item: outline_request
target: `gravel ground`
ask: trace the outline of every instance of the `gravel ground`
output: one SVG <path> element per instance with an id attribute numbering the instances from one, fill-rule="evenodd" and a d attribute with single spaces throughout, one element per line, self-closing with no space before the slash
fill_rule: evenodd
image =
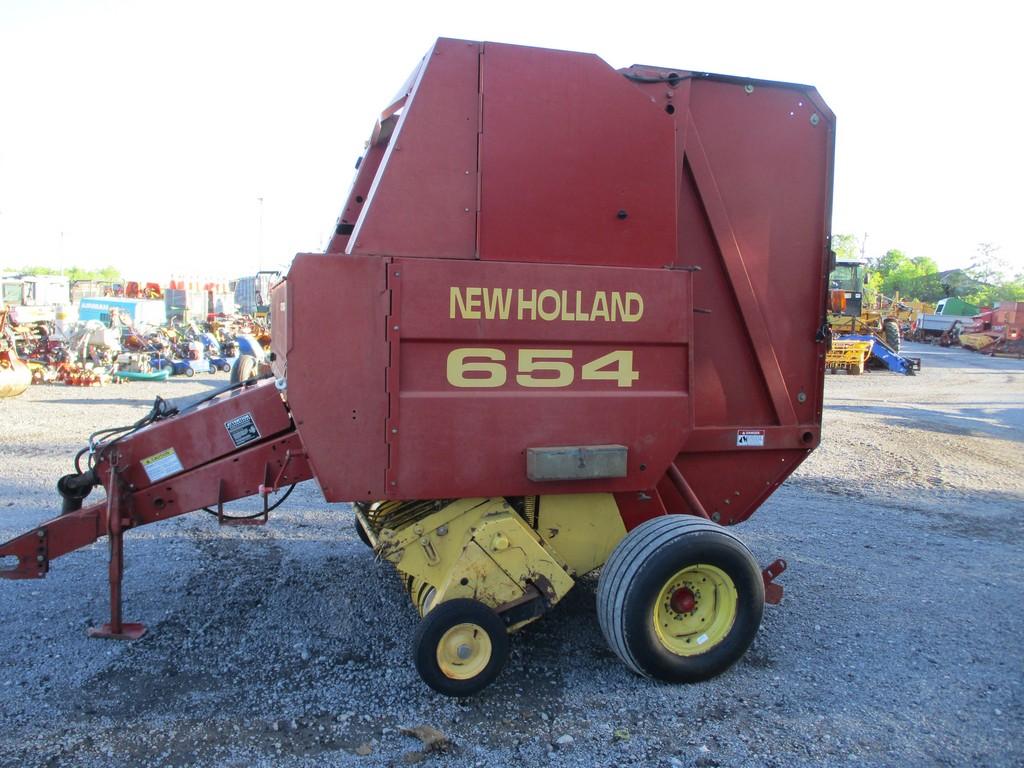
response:
<path id="1" fill-rule="evenodd" d="M 421 685 L 408 650 L 417 619 L 395 575 L 355 539 L 347 505 L 327 506 L 312 483 L 300 486 L 265 528 L 220 528 L 202 512 L 135 531 L 126 536 L 125 619 L 146 621 L 152 632 L 136 644 L 86 640 L 83 629 L 107 615 L 106 547 L 103 542 L 56 561 L 46 581 L 0 582 L 0 766 L 223 765 L 227 766 L 528 765 L 611 766 L 1024 765 L 1024 524 L 1024 361 L 991 359 L 960 350 L 918 347 L 925 369 L 914 379 L 883 373 L 828 377 L 825 443 L 740 531 L 762 563 L 782 556 L 789 562 L 782 605 L 768 608 L 755 644 L 735 669 L 704 685 L 672 686 L 634 677 L 604 645 L 594 611 L 596 578 L 585 579 L 557 609 L 515 638 L 510 662 L 497 683 L 470 701 L 447 700 Z M 219 382 L 212 377 L 94 388 L 34 387 L 18 399 L 0 401 L 0 541 L 54 514 L 54 484 L 89 431 L 136 420 L 157 393 L 174 396 L 202 391 Z M 429 754 L 403 727 L 433 725 L 454 743 L 446 754 Z"/>

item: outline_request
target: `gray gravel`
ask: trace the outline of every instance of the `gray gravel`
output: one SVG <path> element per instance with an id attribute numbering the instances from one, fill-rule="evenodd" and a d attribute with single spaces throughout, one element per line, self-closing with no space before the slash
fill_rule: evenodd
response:
<path id="1" fill-rule="evenodd" d="M 0 582 L 0 766 L 224 765 L 229 766 L 525 765 L 610 766 L 1024 765 L 1024 560 L 1020 548 L 1024 515 L 1024 363 L 923 346 L 924 370 L 914 379 L 885 373 L 828 377 L 825 443 L 751 520 L 738 528 L 762 562 L 783 556 L 790 564 L 782 606 L 770 607 L 751 651 L 734 669 L 709 683 L 675 687 L 634 677 L 605 647 L 594 615 L 595 578 L 585 579 L 555 611 L 514 638 L 511 662 L 495 685 L 470 701 L 448 701 L 420 684 L 408 654 L 416 617 L 392 570 L 377 563 L 353 534 L 348 506 L 325 504 L 313 484 L 301 485 L 265 528 L 220 528 L 203 512 L 140 529 L 127 536 L 126 619 L 146 621 L 151 635 L 133 644 L 85 639 L 84 629 L 107 615 L 106 548 L 103 542 L 56 561 L 45 581 Z M 89 431 L 135 420 L 157 393 L 176 396 L 205 390 L 218 378 L 93 388 L 37 386 L 15 400 L 0 401 L 0 541 L 25 531 L 57 509 L 54 484 Z M 448 753 L 430 753 L 404 728 L 432 725 L 454 742 Z"/>

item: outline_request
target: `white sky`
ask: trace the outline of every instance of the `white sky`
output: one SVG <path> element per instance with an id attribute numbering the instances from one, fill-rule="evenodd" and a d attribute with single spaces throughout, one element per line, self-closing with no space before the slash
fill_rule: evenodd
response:
<path id="1" fill-rule="evenodd" d="M 438 35 L 595 52 L 615 68 L 637 63 L 808 83 L 816 86 L 838 116 L 834 233 L 868 233 L 867 256 L 893 248 L 934 258 L 942 269 L 969 264 L 979 242 L 992 242 L 1015 271 L 1024 271 L 1022 109 L 1024 81 L 1018 15 L 1009 2 L 746 2 L 590 3 L 522 0 L 514 3 L 460 2 L 153 2 L 0 0 L 0 267 L 115 264 L 130 277 L 162 279 L 171 273 L 245 274 L 260 264 L 260 203 L 264 198 L 262 248 L 264 265 L 286 264 L 295 252 L 323 249 L 352 179 L 353 164 L 379 112 Z"/>

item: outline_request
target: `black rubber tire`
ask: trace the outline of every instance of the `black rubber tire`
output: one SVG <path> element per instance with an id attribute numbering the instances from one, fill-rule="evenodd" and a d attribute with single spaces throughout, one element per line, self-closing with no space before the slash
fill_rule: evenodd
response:
<path id="1" fill-rule="evenodd" d="M 228 373 L 231 371 L 231 365 L 227 363 L 225 363 L 220 366 L 220 370 L 223 372 Z"/>
<path id="2" fill-rule="evenodd" d="M 882 325 L 883 334 L 886 344 L 897 354 L 901 353 L 902 337 L 898 321 L 891 319 L 885 319 Z"/>
<path id="3" fill-rule="evenodd" d="M 741 658 L 752 643 L 761 622 L 764 606 L 764 586 L 760 568 L 744 544 L 734 535 L 715 523 L 691 516 L 669 515 L 649 520 L 631 531 L 618 545 L 602 570 L 597 591 L 597 611 L 600 627 L 609 646 L 629 668 L 638 674 L 670 682 L 698 682 L 721 674 Z M 723 639 L 702 654 L 686 656 L 674 654 L 659 640 L 653 624 L 654 604 L 667 581 L 680 569 L 697 564 L 713 565 L 725 572 L 733 581 L 737 592 L 736 616 L 732 625 Z"/>
<path id="4" fill-rule="evenodd" d="M 192 378 L 195 374 L 195 370 L 190 366 L 185 368 L 185 374 L 187 378 Z"/>
<path id="5" fill-rule="evenodd" d="M 434 690 L 444 695 L 454 697 L 466 697 L 476 694 L 495 680 L 506 662 L 509 652 L 509 637 L 505 626 L 501 619 L 492 609 L 480 602 L 466 598 L 458 598 L 438 604 L 423 618 L 414 636 L 413 652 L 416 669 L 425 683 Z M 491 657 L 481 672 L 469 679 L 453 679 L 444 674 L 437 660 L 437 646 L 446 632 L 461 623 L 473 623 L 485 631 L 491 643 Z"/>
<path id="6" fill-rule="evenodd" d="M 236 384 L 254 378 L 258 375 L 258 362 L 254 356 L 250 355 L 241 355 L 232 366 L 230 382 Z"/>
<path id="7" fill-rule="evenodd" d="M 372 547 L 372 543 L 358 518 L 354 516 L 353 524 L 358 537 L 367 547 Z M 354 510 L 358 508 L 365 513 L 365 508 L 369 506 L 361 502 L 354 502 L 353 505 Z"/>

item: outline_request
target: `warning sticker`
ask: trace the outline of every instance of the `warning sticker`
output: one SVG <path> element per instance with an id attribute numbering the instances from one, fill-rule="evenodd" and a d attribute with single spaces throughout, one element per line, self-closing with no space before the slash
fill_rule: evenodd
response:
<path id="1" fill-rule="evenodd" d="M 164 478 L 182 471 L 183 467 L 173 448 L 169 448 L 159 453 L 142 460 L 141 464 L 151 483 L 160 481 Z"/>
<path id="2" fill-rule="evenodd" d="M 244 445 L 260 438 L 261 436 L 255 424 L 251 412 L 225 422 L 225 426 L 236 448 Z"/>
<path id="3" fill-rule="evenodd" d="M 763 447 L 765 439 L 765 430 L 738 430 L 736 442 L 737 447 Z"/>

